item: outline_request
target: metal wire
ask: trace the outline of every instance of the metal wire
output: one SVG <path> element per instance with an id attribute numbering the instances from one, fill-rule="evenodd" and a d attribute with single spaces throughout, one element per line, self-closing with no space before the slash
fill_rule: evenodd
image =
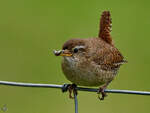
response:
<path id="1" fill-rule="evenodd" d="M 74 97 L 75 109 L 75 113 L 78 113 L 78 104 L 77 95 L 78 94 L 74 93 Z"/>
<path id="2" fill-rule="evenodd" d="M 30 83 L 14 82 L 4 81 L 0 81 L 0 85 L 7 85 L 12 86 L 27 87 L 35 87 L 39 88 L 37 87 L 46 88 L 58 88 L 63 89 L 64 87 L 64 85 L 48 84 L 40 84 Z M 108 89 L 105 89 L 105 92 L 108 93 L 115 93 L 124 94 L 128 94 L 143 95 L 150 95 L 150 92 L 146 91 L 138 91 L 126 90 L 122 90 L 110 89 L 112 90 Z M 79 91 L 84 91 L 93 92 L 97 92 L 98 90 L 99 89 L 94 88 L 76 87 L 78 88 L 75 88 Z M 77 96 L 74 92 L 75 111 L 75 113 L 78 113 L 78 103 Z"/>
<path id="3" fill-rule="evenodd" d="M 15 82 L 1 81 L 0 80 L 0 85 L 7 85 L 12 86 L 27 87 L 35 87 L 50 88 L 61 88 L 59 89 L 63 88 L 63 85 L 49 84 L 41 84 L 29 83 Z M 119 90 L 113 89 L 109 90 L 111 89 L 106 89 L 105 92 L 108 93 L 114 93 L 125 94 L 129 94 L 144 95 L 150 95 L 150 92 L 146 91 L 139 91 L 125 90 Z M 81 87 L 77 87 L 77 90 L 80 91 L 96 92 L 97 92 L 98 89 L 94 88 L 89 88 Z"/>

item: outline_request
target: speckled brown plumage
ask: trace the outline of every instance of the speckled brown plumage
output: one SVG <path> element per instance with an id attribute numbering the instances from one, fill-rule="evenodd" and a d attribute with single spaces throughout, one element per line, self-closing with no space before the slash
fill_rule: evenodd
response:
<path id="1" fill-rule="evenodd" d="M 104 90 L 113 79 L 118 72 L 119 69 L 122 64 L 125 63 L 124 58 L 117 48 L 116 48 L 112 42 L 112 39 L 110 34 L 111 30 L 111 21 L 110 12 L 105 10 L 102 14 L 100 21 L 100 27 L 99 34 L 97 38 L 87 38 L 83 39 L 77 38 L 72 39 L 65 42 L 62 48 L 62 50 L 54 53 L 58 56 L 63 56 L 62 65 L 62 69 L 67 79 L 73 83 L 77 85 L 88 86 L 101 86 L 99 90 L 102 94 L 102 98 L 103 100 L 106 95 L 104 92 Z"/>
<path id="2" fill-rule="evenodd" d="M 106 41 L 107 43 L 112 44 L 112 39 L 110 34 L 112 27 L 112 23 L 111 16 L 109 11 L 104 11 L 101 16 L 100 23 L 100 28 L 99 35 L 98 36 Z"/>

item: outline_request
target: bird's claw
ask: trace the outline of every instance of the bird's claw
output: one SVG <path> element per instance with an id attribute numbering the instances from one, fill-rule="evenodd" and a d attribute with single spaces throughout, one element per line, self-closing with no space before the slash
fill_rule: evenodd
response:
<path id="1" fill-rule="evenodd" d="M 76 86 L 77 88 L 76 84 L 64 84 L 62 88 L 62 92 L 66 92 L 68 89 L 69 93 L 69 97 L 70 99 L 74 99 L 74 96 L 72 96 L 72 91 L 74 95 L 77 95 L 77 91 Z"/>
<path id="2" fill-rule="evenodd" d="M 99 100 L 104 100 L 104 99 L 107 95 L 105 92 L 105 88 L 104 87 L 100 87 L 98 90 L 98 92 L 97 92 Z M 102 96 L 101 98 L 100 96 L 100 92 Z"/>

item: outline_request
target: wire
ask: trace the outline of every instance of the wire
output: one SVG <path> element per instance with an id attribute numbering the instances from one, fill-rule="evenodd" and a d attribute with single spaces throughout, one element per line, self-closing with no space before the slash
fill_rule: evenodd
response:
<path id="1" fill-rule="evenodd" d="M 49 84 L 41 84 L 29 83 L 15 82 L 1 81 L 0 80 L 0 85 L 7 85 L 12 86 L 27 87 L 35 87 L 50 88 L 61 88 L 62 90 L 63 86 L 64 85 Z M 125 94 L 129 94 L 144 95 L 150 95 L 150 92 L 146 91 L 138 91 L 126 90 L 122 90 L 110 89 L 112 90 L 108 89 L 105 89 L 105 92 L 108 93 L 114 93 Z M 98 89 L 94 88 L 89 88 L 81 87 L 77 87 L 77 90 L 80 91 L 96 92 L 97 92 Z"/>
<path id="2" fill-rule="evenodd" d="M 67 89 L 65 89 L 67 85 L 66 84 L 62 85 L 50 84 L 40 84 L 30 83 L 14 82 L 4 81 L 0 81 L 0 85 L 7 85 L 12 86 L 27 87 L 35 87 L 39 88 L 37 87 L 46 88 L 58 88 L 62 89 L 63 92 L 67 91 Z M 105 89 L 105 92 L 108 93 L 114 93 L 125 94 L 129 94 L 144 95 L 150 95 L 150 92 L 146 91 L 141 91 L 125 90 L 121 90 L 111 89 L 111 90 L 109 89 Z M 99 90 L 95 88 L 76 87 L 76 90 L 83 91 L 93 92 L 97 92 Z M 74 93 L 74 97 L 75 109 L 75 113 L 78 113 L 78 102 L 76 93 Z"/>
<path id="3" fill-rule="evenodd" d="M 78 94 L 74 93 L 74 97 L 75 109 L 75 113 L 78 113 L 78 104 L 77 95 Z"/>

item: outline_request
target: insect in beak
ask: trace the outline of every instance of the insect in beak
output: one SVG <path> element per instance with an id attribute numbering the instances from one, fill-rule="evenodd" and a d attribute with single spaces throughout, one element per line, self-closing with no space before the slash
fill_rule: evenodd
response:
<path id="1" fill-rule="evenodd" d="M 68 50 L 61 50 L 57 51 L 55 50 L 52 52 L 57 56 L 72 56 L 72 53 Z"/>

